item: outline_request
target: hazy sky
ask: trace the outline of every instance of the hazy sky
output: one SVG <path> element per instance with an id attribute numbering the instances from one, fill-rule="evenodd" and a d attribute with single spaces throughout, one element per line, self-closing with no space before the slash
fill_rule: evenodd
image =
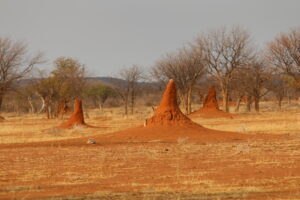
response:
<path id="1" fill-rule="evenodd" d="M 75 57 L 83 63 L 93 76 L 115 75 L 119 69 L 133 64 L 137 64 L 147 67 L 153 65 L 156 60 L 166 53 L 171 52 L 194 39 L 198 34 L 213 28 L 238 24 L 248 29 L 257 43 L 263 46 L 265 42 L 272 40 L 278 33 L 286 31 L 290 28 L 300 26 L 300 0 L 147 0 L 24 0 L 0 0 L 0 37 L 10 37 L 15 40 L 21 40 L 26 42 L 31 53 L 39 51 L 44 52 L 48 62 L 43 68 L 51 68 L 53 60 L 60 56 Z"/>

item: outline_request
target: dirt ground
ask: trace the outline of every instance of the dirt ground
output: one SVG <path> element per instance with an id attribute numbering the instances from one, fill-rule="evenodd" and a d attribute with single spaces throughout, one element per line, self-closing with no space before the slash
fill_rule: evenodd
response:
<path id="1" fill-rule="evenodd" d="M 8 114 L 4 115 L 6 120 L 0 124 L 0 195 L 0 199 L 105 199 L 128 200 L 203 199 L 300 199 L 300 108 L 282 112 L 266 111 L 259 114 L 240 114 L 233 119 L 226 118 L 210 119 L 192 119 L 196 122 L 207 128 L 218 130 L 238 132 L 246 134 L 267 134 L 286 135 L 287 139 L 257 140 L 240 141 L 223 143 L 195 142 L 191 141 L 187 138 L 180 138 L 175 142 L 163 142 L 159 141 L 112 144 L 101 143 L 96 145 L 44 146 L 29 145 L 25 147 L 14 145 L 8 147 L 3 144 L 12 143 L 25 143 L 39 141 L 51 141 L 72 138 L 91 137 L 96 134 L 104 134 L 143 124 L 145 118 L 151 116 L 151 108 L 147 109 L 127 118 L 121 115 L 122 110 L 89 111 L 86 122 L 99 128 L 84 129 L 79 127 L 71 130 L 56 130 L 51 128 L 63 121 L 58 119 L 47 120 L 42 116 L 15 116 Z"/>

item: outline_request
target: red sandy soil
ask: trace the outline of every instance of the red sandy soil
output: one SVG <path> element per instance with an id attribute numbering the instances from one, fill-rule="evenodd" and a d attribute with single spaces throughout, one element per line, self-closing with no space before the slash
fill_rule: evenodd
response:
<path id="1" fill-rule="evenodd" d="M 91 145 L 84 147 L 71 146 L 51 147 L 38 147 L 33 146 L 25 148 L 0 148 L 0 199 L 78 199 L 136 200 L 145 199 L 179 199 L 183 200 L 198 199 L 258 199 L 262 200 L 271 199 L 300 199 L 300 144 L 299 140 L 258 141 L 242 143 L 197 144 L 189 143 L 134 143 L 107 145 Z"/>
<path id="2" fill-rule="evenodd" d="M 0 122 L 5 120 L 5 118 L 1 116 L 0 117 Z"/>
<path id="3" fill-rule="evenodd" d="M 69 120 L 56 127 L 57 128 L 68 128 L 66 129 L 74 128 L 75 126 L 92 127 L 92 126 L 86 124 L 84 120 L 84 118 L 82 106 L 82 100 L 78 99 L 76 99 L 74 105 L 74 111 L 72 115 L 71 115 Z"/>
<path id="4" fill-rule="evenodd" d="M 216 90 L 214 86 L 212 86 L 209 90 L 209 91 L 203 103 L 203 107 L 199 110 L 193 112 L 188 116 L 191 118 L 196 118 L 200 117 L 205 118 L 233 118 L 233 115 L 229 113 L 223 111 L 219 109 L 218 102 L 216 96 Z"/>

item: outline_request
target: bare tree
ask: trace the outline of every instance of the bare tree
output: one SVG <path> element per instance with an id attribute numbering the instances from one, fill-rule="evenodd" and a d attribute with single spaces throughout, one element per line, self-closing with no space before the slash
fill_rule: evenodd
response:
<path id="1" fill-rule="evenodd" d="M 251 46 L 251 42 L 249 33 L 245 30 L 237 26 L 235 26 L 230 29 L 223 28 L 215 30 L 210 32 L 206 35 L 199 36 L 196 40 L 196 44 L 193 45 L 197 51 L 203 51 L 208 67 L 210 73 L 217 78 L 221 88 L 223 100 L 223 107 L 225 111 L 229 111 L 228 103 L 229 93 L 229 84 L 233 76 L 233 73 L 239 68 L 248 65 L 252 61 L 254 54 L 254 50 Z"/>
<path id="2" fill-rule="evenodd" d="M 124 101 L 125 115 L 128 115 L 128 106 L 130 103 L 131 113 L 132 115 L 134 112 L 135 101 L 137 90 L 137 84 L 143 77 L 143 73 L 142 69 L 138 66 L 137 65 L 133 65 L 133 66 L 126 68 L 122 69 L 120 72 L 120 77 L 127 82 L 124 88 L 116 87 L 115 88 L 116 91 L 122 99 Z"/>
<path id="3" fill-rule="evenodd" d="M 277 98 L 278 105 L 278 109 L 281 110 L 282 104 L 283 99 L 287 96 L 288 91 L 291 87 L 291 83 L 289 82 L 291 77 L 283 74 L 277 73 L 279 74 L 274 74 L 272 77 L 272 81 L 271 81 L 269 86 L 270 90 L 274 93 L 276 100 Z"/>
<path id="4" fill-rule="evenodd" d="M 42 54 L 40 53 L 31 58 L 27 54 L 28 50 L 25 44 L 21 42 L 14 42 L 8 38 L 0 38 L 0 110 L 4 95 L 10 90 L 12 89 L 13 85 L 16 81 L 21 79 L 29 73 L 35 65 L 42 63 Z"/>
<path id="5" fill-rule="evenodd" d="M 206 69 L 203 57 L 201 52 L 195 52 L 190 48 L 183 48 L 174 54 L 170 54 L 165 57 L 157 62 L 155 66 L 152 69 L 152 74 L 155 79 L 165 83 L 170 79 L 174 80 L 178 89 L 179 98 L 185 109 L 186 114 L 191 113 L 191 101 L 192 93 L 197 81 L 206 73 Z"/>
<path id="6" fill-rule="evenodd" d="M 278 101 L 279 110 L 281 107 L 281 103 L 283 99 L 287 94 L 287 93 L 293 89 L 299 89 L 300 87 L 299 81 L 300 77 L 300 28 L 294 28 L 288 32 L 282 33 L 276 37 L 273 41 L 269 42 L 267 46 L 266 56 L 271 65 L 275 67 L 275 71 L 276 73 L 270 89 L 273 91 Z"/>
<path id="7" fill-rule="evenodd" d="M 259 113 L 259 104 L 262 97 L 266 95 L 269 91 L 268 86 L 271 76 L 271 69 L 268 68 L 266 63 L 262 57 L 258 58 L 248 65 L 238 69 L 233 75 L 233 79 L 230 83 L 230 88 L 237 93 L 237 98 L 236 111 L 238 111 L 239 105 L 241 98 L 245 96 L 247 101 L 247 111 L 250 111 L 252 102 L 254 102 L 255 111 Z"/>
<path id="8" fill-rule="evenodd" d="M 280 34 L 279 36 L 275 38 L 272 42 L 268 43 L 267 53 L 267 57 L 272 65 L 276 67 L 278 70 L 287 74 L 296 77 L 294 78 L 299 78 L 300 70 L 300 28 L 296 29 L 291 29 L 289 32 Z"/>
<path id="9" fill-rule="evenodd" d="M 55 116 L 54 112 L 55 108 L 54 101 L 59 98 L 60 85 L 58 83 L 56 79 L 52 77 L 48 77 L 44 78 L 42 77 L 33 85 L 34 91 L 35 89 L 35 93 L 41 100 L 41 107 L 37 113 L 46 112 L 47 116 L 48 119 L 52 118 Z"/>

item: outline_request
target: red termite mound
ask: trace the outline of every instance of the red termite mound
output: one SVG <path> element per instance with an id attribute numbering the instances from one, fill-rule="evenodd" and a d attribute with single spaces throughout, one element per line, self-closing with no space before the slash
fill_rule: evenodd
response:
<path id="1" fill-rule="evenodd" d="M 70 117 L 70 119 L 68 121 L 64 122 L 59 126 L 56 128 L 72 128 L 76 126 L 83 126 L 88 127 L 90 126 L 86 124 L 84 120 L 84 118 L 82 106 L 82 100 L 80 99 L 76 99 L 74 105 L 74 111 Z"/>
<path id="2" fill-rule="evenodd" d="M 200 117 L 205 118 L 233 118 L 232 114 L 225 112 L 219 109 L 217 98 L 217 94 L 216 91 L 215 86 L 212 86 L 209 90 L 207 95 L 203 103 L 203 107 L 201 109 L 191 113 L 189 116 L 189 117 L 194 118 Z"/>
<path id="3" fill-rule="evenodd" d="M 166 88 L 161 101 L 159 105 L 155 111 L 154 115 L 150 118 L 146 120 L 146 126 L 165 125 L 177 125 L 181 124 L 192 123 L 190 119 L 183 114 L 179 108 L 177 102 L 177 97 L 175 85 L 175 82 L 171 79 L 168 84 Z"/>
<path id="4" fill-rule="evenodd" d="M 204 109 L 215 109 L 219 110 L 219 108 L 216 96 L 217 95 L 216 92 L 215 86 L 212 86 L 209 90 L 207 95 L 204 101 L 203 106 Z"/>

